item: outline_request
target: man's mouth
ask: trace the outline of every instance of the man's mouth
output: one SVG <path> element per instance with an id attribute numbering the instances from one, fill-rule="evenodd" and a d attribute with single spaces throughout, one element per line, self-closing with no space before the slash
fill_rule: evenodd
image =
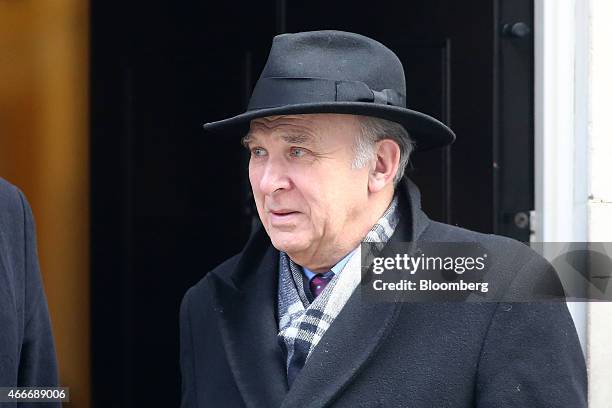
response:
<path id="1" fill-rule="evenodd" d="M 280 209 L 278 210 L 270 211 L 269 216 L 271 224 L 274 225 L 280 226 L 285 224 L 288 225 L 293 223 L 295 217 L 296 217 L 300 214 L 298 211 L 294 211 L 289 209 Z"/>
<path id="2" fill-rule="evenodd" d="M 278 210 L 274 211 L 269 211 L 273 214 L 279 216 L 287 215 L 297 213 L 297 211 L 287 210 Z"/>

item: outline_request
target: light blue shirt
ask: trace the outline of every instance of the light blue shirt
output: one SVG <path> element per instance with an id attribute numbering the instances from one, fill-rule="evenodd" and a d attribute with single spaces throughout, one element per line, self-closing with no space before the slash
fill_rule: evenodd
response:
<path id="1" fill-rule="evenodd" d="M 335 275 L 339 274 L 350 259 L 352 255 L 356 252 L 357 248 L 353 250 L 332 267 L 331 270 L 334 274 Z M 307 279 L 310 281 L 316 274 L 317 273 L 313 272 L 305 267 L 302 267 L 303 272 Z"/>

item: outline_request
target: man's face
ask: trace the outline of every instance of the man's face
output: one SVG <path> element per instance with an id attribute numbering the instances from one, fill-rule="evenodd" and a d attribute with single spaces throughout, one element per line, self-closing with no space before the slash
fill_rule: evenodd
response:
<path id="1" fill-rule="evenodd" d="M 355 137 L 361 130 L 357 117 L 352 115 L 328 114 L 307 114 L 268 117 L 253 120 L 245 141 L 251 153 L 249 165 L 249 176 L 259 216 L 274 246 L 278 249 L 305 259 L 321 252 L 325 253 L 346 247 L 343 239 L 353 236 L 354 224 L 367 209 L 368 187 L 368 165 L 360 169 L 352 169 L 354 154 L 353 145 Z"/>

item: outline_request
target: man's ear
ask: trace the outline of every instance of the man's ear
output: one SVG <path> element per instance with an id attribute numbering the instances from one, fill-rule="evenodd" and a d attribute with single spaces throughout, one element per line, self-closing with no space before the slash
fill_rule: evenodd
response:
<path id="1" fill-rule="evenodd" d="M 398 171 L 400 155 L 400 149 L 398 144 L 394 141 L 390 139 L 384 139 L 376 142 L 376 146 L 374 164 L 369 174 L 368 187 L 370 192 L 373 193 L 380 191 L 388 185 L 393 183 L 393 179 Z"/>

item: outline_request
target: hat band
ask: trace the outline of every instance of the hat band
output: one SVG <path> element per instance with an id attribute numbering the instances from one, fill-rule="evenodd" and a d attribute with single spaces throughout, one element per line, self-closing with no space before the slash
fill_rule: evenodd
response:
<path id="1" fill-rule="evenodd" d="M 290 105 L 310 103 L 337 102 L 369 102 L 377 104 L 405 107 L 405 96 L 394 89 L 384 89 L 380 91 L 372 90 L 366 83 L 359 81 L 342 81 L 322 78 L 306 77 L 268 77 L 259 79 L 254 90 L 249 102 L 247 111 Z"/>

